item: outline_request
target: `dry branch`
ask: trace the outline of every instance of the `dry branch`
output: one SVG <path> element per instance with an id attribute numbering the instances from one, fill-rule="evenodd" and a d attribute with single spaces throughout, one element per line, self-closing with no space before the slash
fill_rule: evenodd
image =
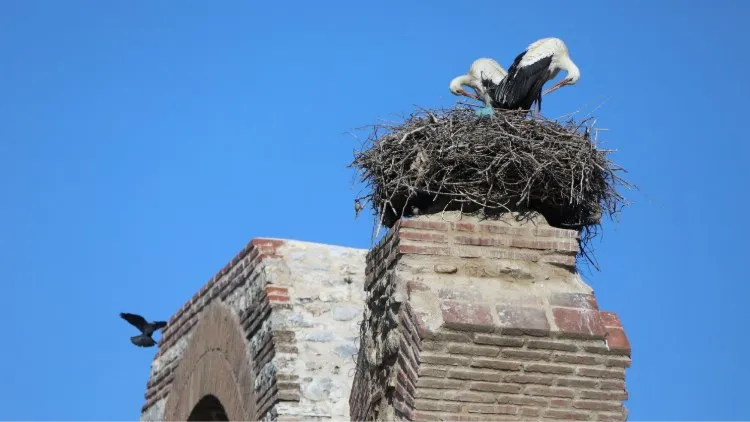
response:
<path id="1" fill-rule="evenodd" d="M 625 170 L 608 160 L 609 150 L 597 149 L 590 136 L 597 131 L 590 125 L 592 118 L 577 122 L 571 118 L 558 122 L 539 118 L 529 119 L 525 113 L 497 110 L 492 118 L 479 118 L 469 106 L 451 109 L 421 110 L 411 115 L 401 124 L 379 124 L 372 126 L 370 135 L 350 166 L 358 169 L 360 179 L 371 191 L 365 198 L 372 204 L 378 223 L 390 228 L 399 217 L 455 210 L 488 215 L 510 211 L 535 211 L 544 215 L 551 226 L 580 230 L 583 254 L 587 243 L 600 225 L 603 213 L 613 218 L 627 203 L 617 187 L 631 187 L 618 173 Z"/>

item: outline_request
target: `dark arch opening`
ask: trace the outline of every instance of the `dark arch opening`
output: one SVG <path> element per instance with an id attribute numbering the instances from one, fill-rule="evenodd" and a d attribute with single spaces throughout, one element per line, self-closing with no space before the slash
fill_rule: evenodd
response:
<path id="1" fill-rule="evenodd" d="M 229 421 L 224 408 L 218 398 L 212 395 L 206 395 L 199 400 L 194 407 L 187 419 L 189 421 Z"/>

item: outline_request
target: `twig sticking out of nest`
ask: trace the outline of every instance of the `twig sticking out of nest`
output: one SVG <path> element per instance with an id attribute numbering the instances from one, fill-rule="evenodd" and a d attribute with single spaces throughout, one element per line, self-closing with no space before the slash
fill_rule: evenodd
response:
<path id="1" fill-rule="evenodd" d="M 604 212 L 613 218 L 628 202 L 617 191 L 618 186 L 631 187 L 618 173 L 623 169 L 610 161 L 608 155 L 612 150 L 597 149 L 591 139 L 591 119 L 575 122 L 572 118 L 562 123 L 540 118 L 528 119 L 526 113 L 496 110 L 495 116 L 480 118 L 468 107 L 443 110 L 420 110 L 410 116 L 401 124 L 376 124 L 362 149 L 356 153 L 352 165 L 360 172 L 360 179 L 372 192 L 364 197 L 372 203 L 378 223 L 390 228 L 399 217 L 459 209 L 465 212 L 481 212 L 485 215 L 510 211 L 536 211 L 544 215 L 552 226 L 585 231 L 581 236 L 582 247 L 594 235 Z"/>

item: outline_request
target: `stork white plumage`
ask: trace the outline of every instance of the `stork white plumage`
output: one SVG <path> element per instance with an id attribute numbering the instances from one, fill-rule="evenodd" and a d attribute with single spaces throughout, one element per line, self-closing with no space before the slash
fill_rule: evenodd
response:
<path id="1" fill-rule="evenodd" d="M 459 76 L 453 79 L 450 84 L 450 92 L 458 96 L 462 95 L 485 103 L 485 108 L 491 112 L 492 108 L 492 98 L 490 95 L 491 90 L 495 89 L 507 74 L 506 70 L 496 61 L 490 58 L 479 58 L 473 62 L 467 74 Z M 463 88 L 464 85 L 470 87 L 475 91 L 477 95 L 472 94 Z"/>
<path id="2" fill-rule="evenodd" d="M 564 86 L 576 84 L 580 77 L 580 70 L 571 59 L 567 47 L 563 41 L 557 38 L 544 38 L 530 44 L 526 50 L 517 56 L 509 69 L 506 77 L 495 87 L 490 91 L 493 107 L 513 110 L 517 109 L 530 110 L 534 103 L 537 103 L 537 108 L 541 112 L 542 95 L 546 95 Z M 560 70 L 566 70 L 567 76 L 542 93 L 543 86 L 546 82 L 555 78 Z"/>

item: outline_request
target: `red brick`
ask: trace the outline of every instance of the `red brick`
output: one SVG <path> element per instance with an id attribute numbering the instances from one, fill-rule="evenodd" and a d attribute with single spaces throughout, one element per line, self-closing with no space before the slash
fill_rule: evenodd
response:
<path id="1" fill-rule="evenodd" d="M 498 395 L 496 398 L 498 404 L 511 404 L 525 406 L 533 406 L 546 407 L 548 403 L 547 399 L 536 397 L 531 397 L 516 395 Z"/>
<path id="2" fill-rule="evenodd" d="M 523 307 L 518 307 L 510 305 L 498 304 L 496 308 L 500 322 L 499 325 L 504 328 L 504 332 L 517 330 L 527 334 L 541 334 L 549 332 L 550 326 L 545 313 L 543 309 Z"/>
<path id="3" fill-rule="evenodd" d="M 439 378 L 444 378 L 447 373 L 447 369 L 434 368 L 424 365 L 419 368 L 419 376 L 423 376 Z"/>
<path id="4" fill-rule="evenodd" d="M 539 239 L 530 239 L 513 237 L 515 238 L 510 238 L 510 247 L 543 250 L 560 250 L 573 252 L 577 252 L 578 248 L 577 243 L 566 241 Z"/>
<path id="5" fill-rule="evenodd" d="M 532 236 L 534 234 L 529 230 L 517 227 L 511 227 L 506 225 L 502 223 L 496 224 L 478 224 L 479 231 L 487 233 L 498 234 L 513 235 L 517 236 L 522 235 Z"/>
<path id="6" fill-rule="evenodd" d="M 600 385 L 602 390 L 623 390 L 625 389 L 625 385 L 624 380 L 603 380 Z"/>
<path id="7" fill-rule="evenodd" d="M 531 408 L 526 408 L 526 407 L 520 409 L 519 415 L 526 417 L 538 417 L 541 413 L 541 409 Z"/>
<path id="8" fill-rule="evenodd" d="M 601 400 L 607 400 L 614 401 L 616 400 L 623 401 L 628 399 L 628 394 L 626 390 L 618 391 L 604 391 L 588 390 L 580 391 L 580 398 L 584 399 Z"/>
<path id="9" fill-rule="evenodd" d="M 577 372 L 580 376 L 595 378 L 603 378 L 624 379 L 624 370 L 607 370 L 588 368 L 579 368 Z"/>
<path id="10" fill-rule="evenodd" d="M 552 312 L 556 323 L 561 332 L 572 335 L 586 337 L 605 337 L 606 332 L 601 322 L 598 311 L 582 309 L 553 308 Z"/>
<path id="11" fill-rule="evenodd" d="M 268 300 L 271 302 L 287 302 L 289 301 L 289 297 L 287 296 L 278 295 L 272 294 L 273 295 L 268 295 Z"/>
<path id="12" fill-rule="evenodd" d="M 446 342 L 469 343 L 472 341 L 470 333 L 457 332 L 453 331 L 442 330 L 437 332 L 433 335 L 433 339 L 436 340 Z"/>
<path id="13" fill-rule="evenodd" d="M 484 403 L 495 403 L 495 395 L 490 393 L 464 392 L 457 392 L 452 394 L 450 398 L 452 400 L 465 402 Z"/>
<path id="14" fill-rule="evenodd" d="M 590 420 L 591 413 L 587 412 L 582 412 L 569 410 L 555 409 L 547 409 L 541 416 L 548 418 L 553 418 L 559 420 L 574 420 L 585 421 Z"/>
<path id="15" fill-rule="evenodd" d="M 445 348 L 445 344 L 442 342 L 433 340 L 433 334 L 428 332 L 429 338 L 420 345 L 420 349 L 426 351 L 443 351 Z"/>
<path id="16" fill-rule="evenodd" d="M 508 371 L 518 371 L 522 369 L 522 364 L 515 362 L 509 362 L 501 360 L 495 359 L 485 359 L 475 358 L 470 365 L 473 367 L 494 369 Z"/>
<path id="17" fill-rule="evenodd" d="M 478 344 L 489 344 L 507 347 L 522 347 L 526 341 L 522 338 L 487 334 L 476 334 L 474 338 L 474 342 Z"/>
<path id="18" fill-rule="evenodd" d="M 300 401 L 301 397 L 299 392 L 297 391 L 279 391 L 277 395 L 278 399 L 281 401 Z"/>
<path id="19" fill-rule="evenodd" d="M 609 349 L 615 351 L 620 351 L 629 354 L 631 353 L 631 347 L 628 339 L 626 335 L 622 329 L 614 328 L 606 328 L 606 337 L 607 345 Z"/>
<path id="20" fill-rule="evenodd" d="M 596 418 L 597 421 L 606 422 L 619 422 L 627 420 L 627 411 L 624 409 L 622 409 L 621 412 L 612 412 L 614 413 L 606 412 L 598 412 Z"/>
<path id="21" fill-rule="evenodd" d="M 613 312 L 600 312 L 600 317 L 601 315 L 603 325 L 608 328 L 612 327 L 613 328 L 618 328 L 622 329 L 623 328 L 620 320 L 617 314 Z"/>
<path id="22" fill-rule="evenodd" d="M 500 350 L 497 346 L 485 346 L 470 344 L 451 344 L 446 347 L 449 353 L 466 355 L 475 356 L 480 356 L 495 357 L 499 354 Z"/>
<path id="23" fill-rule="evenodd" d="M 559 388 L 539 386 L 528 386 L 524 392 L 527 395 L 532 395 L 549 397 L 568 398 L 572 398 L 575 396 L 575 392 L 573 389 L 563 388 Z"/>
<path id="24" fill-rule="evenodd" d="M 437 415 L 424 412 L 414 411 L 412 413 L 412 420 L 419 421 L 441 421 L 442 419 Z"/>
<path id="25" fill-rule="evenodd" d="M 448 247 L 442 246 L 430 246 L 422 245 L 404 244 L 402 243 L 398 245 L 398 252 L 402 254 L 432 255 L 449 255 L 449 251 Z"/>
<path id="26" fill-rule="evenodd" d="M 464 357 L 448 356 L 444 356 L 432 354 L 426 352 L 422 352 L 420 356 L 420 361 L 423 363 L 435 364 L 439 365 L 460 366 L 465 366 L 470 364 L 470 358 Z"/>
<path id="27" fill-rule="evenodd" d="M 420 388 L 416 390 L 415 398 L 439 399 L 438 400 L 445 398 L 446 392 L 441 389 Z"/>
<path id="28" fill-rule="evenodd" d="M 573 267 L 577 264 L 577 259 L 576 255 L 548 254 L 550 255 L 545 255 L 541 257 L 541 262 L 556 264 L 565 266 L 569 266 Z"/>
<path id="29" fill-rule="evenodd" d="M 624 358 L 626 359 L 613 357 L 614 358 L 608 358 L 604 364 L 608 367 L 618 367 L 625 368 L 630 367 L 631 363 L 631 359 Z"/>
<path id="30" fill-rule="evenodd" d="M 454 224 L 455 230 L 460 231 L 467 231 L 472 232 L 476 230 L 476 226 L 471 223 L 457 222 L 455 223 Z"/>
<path id="31" fill-rule="evenodd" d="M 601 358 L 591 356 L 571 355 L 563 354 L 553 354 L 553 362 L 560 362 L 572 364 L 595 365 L 600 363 Z"/>
<path id="32" fill-rule="evenodd" d="M 464 330 L 480 332 L 490 332 L 494 330 L 492 318 L 489 307 L 485 305 L 477 304 L 469 302 L 462 302 L 446 300 L 440 303 L 440 308 L 442 312 L 442 316 L 445 323 L 445 327 L 460 330 Z"/>
<path id="33" fill-rule="evenodd" d="M 583 347 L 585 351 L 591 353 L 604 355 L 621 356 L 626 358 L 630 358 L 630 350 L 616 349 L 611 349 L 606 346 L 606 340 L 604 346 L 585 346 Z"/>
<path id="34" fill-rule="evenodd" d="M 504 382 L 508 383 L 529 384 L 537 384 L 550 386 L 554 384 L 555 380 L 555 376 L 541 375 L 510 374 L 504 377 Z"/>
<path id="35" fill-rule="evenodd" d="M 556 385 L 562 387 L 590 388 L 594 388 L 598 385 L 598 381 L 594 380 L 586 379 L 572 379 L 562 378 L 558 379 Z"/>
<path id="36" fill-rule="evenodd" d="M 560 307 L 581 308 L 585 309 L 598 310 L 598 305 L 594 295 L 579 293 L 559 293 L 551 295 L 550 299 L 550 305 L 554 307 Z"/>
<path id="37" fill-rule="evenodd" d="M 502 246 L 506 244 L 502 238 L 494 238 L 478 236 L 470 235 L 457 235 L 453 238 L 457 244 L 477 246 Z"/>
<path id="38" fill-rule="evenodd" d="M 475 404 L 465 406 L 467 411 L 471 413 L 496 414 L 509 414 L 514 415 L 518 413 L 519 409 L 517 406 L 507 405 L 497 405 Z"/>
<path id="39" fill-rule="evenodd" d="M 447 235 L 440 233 L 434 233 L 422 231 L 402 230 L 399 233 L 399 237 L 402 239 L 417 241 L 424 241 L 440 243 L 447 243 Z"/>
<path id="40" fill-rule="evenodd" d="M 573 401 L 568 399 L 553 398 L 549 400 L 549 403 L 550 407 L 555 408 L 572 408 Z"/>
<path id="41" fill-rule="evenodd" d="M 475 370 L 471 369 L 466 370 L 458 369 L 453 369 L 448 372 L 448 377 L 453 379 L 464 380 L 485 381 L 492 382 L 496 382 L 500 381 L 501 377 L 499 373 L 492 371 Z"/>
<path id="42" fill-rule="evenodd" d="M 535 372 L 553 374 L 560 374 L 558 375 L 567 374 L 571 374 L 576 370 L 572 367 L 566 366 L 561 366 L 541 364 L 527 364 L 524 368 L 524 372 Z"/>
<path id="43" fill-rule="evenodd" d="M 473 382 L 469 384 L 469 390 L 483 391 L 512 394 L 516 394 L 521 392 L 522 386 L 515 384 L 503 384 L 492 382 Z"/>
<path id="44" fill-rule="evenodd" d="M 433 230 L 446 231 L 451 229 L 450 223 L 441 222 L 433 221 L 426 221 L 415 219 L 402 219 L 401 222 L 400 227 L 407 228 L 423 229 L 428 230 Z"/>
<path id="45" fill-rule="evenodd" d="M 434 411 L 456 412 L 460 412 L 460 404 L 456 403 L 447 403 L 442 401 L 423 399 L 417 399 L 415 403 L 415 410 Z"/>
<path id="46" fill-rule="evenodd" d="M 538 360 L 549 361 L 553 355 L 551 352 L 534 351 L 522 350 L 506 349 L 502 351 L 502 355 L 507 358 L 519 359 L 524 360 Z"/>
<path id="47" fill-rule="evenodd" d="M 275 249 L 284 244 L 284 240 L 267 239 L 261 238 L 253 239 L 250 241 L 250 245 L 263 249 L 267 249 L 274 252 L 277 250 Z"/>
<path id="48" fill-rule="evenodd" d="M 396 409 L 397 414 L 399 413 L 405 417 L 405 419 L 410 420 L 411 418 L 411 413 L 412 413 L 411 409 L 404 401 L 400 400 L 394 400 L 393 403 L 395 411 Z"/>
<path id="49" fill-rule="evenodd" d="M 551 341 L 537 340 L 530 340 L 527 344 L 527 348 L 532 349 L 543 349 L 574 352 L 578 350 L 578 346 L 571 344 L 563 343 Z"/>
<path id="50" fill-rule="evenodd" d="M 555 237 L 563 239 L 578 239 L 580 234 L 576 230 L 553 228 L 537 227 L 534 231 L 536 236 L 545 237 Z"/>
<path id="51" fill-rule="evenodd" d="M 622 408 L 622 403 L 617 403 L 601 401 L 581 400 L 573 403 L 573 407 L 578 409 L 597 410 L 616 410 Z"/>
<path id="52" fill-rule="evenodd" d="M 288 288 L 286 287 L 282 287 L 270 285 L 266 285 L 263 290 L 268 294 L 288 295 Z"/>
<path id="53" fill-rule="evenodd" d="M 458 389 L 462 388 L 465 384 L 464 382 L 456 380 L 445 379 L 419 378 L 417 385 L 418 389 L 421 388 L 451 389 Z"/>

